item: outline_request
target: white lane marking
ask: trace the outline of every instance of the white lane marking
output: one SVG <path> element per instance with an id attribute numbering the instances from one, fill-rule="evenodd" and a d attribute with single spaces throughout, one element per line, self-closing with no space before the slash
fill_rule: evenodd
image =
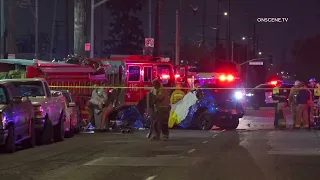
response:
<path id="1" fill-rule="evenodd" d="M 208 141 L 204 141 L 201 143 L 205 144 L 209 142 Z"/>
<path id="2" fill-rule="evenodd" d="M 219 134 L 216 134 L 211 137 L 214 138 Z"/>
<path id="3" fill-rule="evenodd" d="M 158 175 L 152 175 L 154 176 L 149 176 L 149 177 L 145 179 L 147 180 L 154 180 L 157 176 Z"/>
<path id="4" fill-rule="evenodd" d="M 188 151 L 188 153 L 192 153 L 192 152 L 196 151 L 196 149 L 192 149 Z"/>

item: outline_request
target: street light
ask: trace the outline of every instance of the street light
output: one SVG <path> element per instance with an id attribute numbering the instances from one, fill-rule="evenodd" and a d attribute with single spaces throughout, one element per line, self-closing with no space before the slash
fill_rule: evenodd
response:
<path id="1" fill-rule="evenodd" d="M 257 54 L 262 55 L 262 52 L 260 52 Z"/>
<path id="2" fill-rule="evenodd" d="M 228 12 L 224 12 L 224 16 L 228 16 Z"/>
<path id="3" fill-rule="evenodd" d="M 242 37 L 242 40 L 246 40 L 246 37 Z"/>

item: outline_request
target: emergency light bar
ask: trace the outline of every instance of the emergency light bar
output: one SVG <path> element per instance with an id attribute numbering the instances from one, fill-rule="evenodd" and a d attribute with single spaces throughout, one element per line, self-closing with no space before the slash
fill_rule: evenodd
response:
<path id="1" fill-rule="evenodd" d="M 228 82 L 233 81 L 235 80 L 235 77 L 232 75 L 226 75 L 228 76 L 224 75 L 220 75 L 219 78 L 220 81 L 230 81 Z"/>

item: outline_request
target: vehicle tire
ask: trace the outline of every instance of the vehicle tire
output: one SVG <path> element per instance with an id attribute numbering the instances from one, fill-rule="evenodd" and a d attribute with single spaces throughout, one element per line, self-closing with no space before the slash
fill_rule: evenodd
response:
<path id="1" fill-rule="evenodd" d="M 231 120 L 230 124 L 229 122 L 228 125 L 223 129 L 230 130 L 234 130 L 238 127 L 239 123 L 239 118 L 237 117 L 233 117 Z"/>
<path id="2" fill-rule="evenodd" d="M 70 121 L 70 127 L 69 131 L 65 133 L 65 137 L 68 138 L 70 138 L 74 136 L 74 132 L 75 132 L 74 128 L 73 128 L 71 120 Z"/>
<path id="3" fill-rule="evenodd" d="M 16 150 L 15 140 L 14 131 L 14 127 L 13 125 L 9 125 L 8 130 L 8 135 L 6 139 L 6 144 L 5 142 L 4 148 L 5 152 L 10 153 L 14 153 Z"/>
<path id="4" fill-rule="evenodd" d="M 61 113 L 59 120 L 59 123 L 53 127 L 54 141 L 57 142 L 63 141 L 65 136 L 64 124 L 64 120 L 65 116 L 64 113 Z"/>
<path id="5" fill-rule="evenodd" d="M 196 125 L 198 129 L 205 130 L 211 130 L 214 124 L 214 119 L 211 113 L 206 110 L 206 111 L 201 112 L 197 117 L 196 120 Z"/>
<path id="6" fill-rule="evenodd" d="M 33 118 L 30 121 L 29 129 L 30 137 L 22 142 L 23 143 L 23 147 L 26 148 L 31 148 L 35 147 L 36 143 L 36 137 L 35 126 Z"/>
<path id="7" fill-rule="evenodd" d="M 45 116 L 45 121 L 44 126 L 42 130 L 43 131 L 37 132 L 36 133 L 37 144 L 43 145 L 50 144 L 52 143 L 53 135 L 53 127 L 52 123 L 49 119 L 48 115 Z"/>

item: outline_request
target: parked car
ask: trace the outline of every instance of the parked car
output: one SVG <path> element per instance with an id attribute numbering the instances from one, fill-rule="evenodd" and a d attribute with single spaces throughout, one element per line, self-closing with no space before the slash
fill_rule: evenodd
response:
<path id="1" fill-rule="evenodd" d="M 26 97 L 30 99 L 34 108 L 34 115 L 36 135 L 38 143 L 42 144 L 46 144 L 51 143 L 52 138 L 56 141 L 63 141 L 65 134 L 64 128 L 65 114 L 66 116 L 65 110 L 66 110 L 65 106 L 65 102 L 59 101 L 59 98 L 55 97 L 52 97 L 49 86 L 45 79 L 39 78 L 29 78 L 25 79 L 14 79 L 0 80 L 5 81 L 11 82 L 16 88 L 19 88 L 21 96 Z"/>
<path id="2" fill-rule="evenodd" d="M 69 90 L 61 90 L 62 93 L 64 97 L 65 97 L 68 104 L 68 108 L 71 113 L 72 120 L 72 124 L 74 132 L 75 133 L 81 132 L 80 131 L 81 127 L 83 124 L 83 119 L 81 117 L 81 113 L 80 106 L 76 103 L 74 98 L 70 92 Z"/>
<path id="3" fill-rule="evenodd" d="M 76 112 L 72 109 L 74 108 L 76 104 L 74 102 L 70 102 L 70 97 L 65 95 L 62 91 L 54 91 L 52 90 L 51 92 L 53 97 L 55 97 L 59 98 L 60 101 L 64 101 L 65 102 L 66 116 L 64 123 L 65 133 L 65 137 L 72 137 L 74 134 L 76 130 L 78 124 L 77 121 L 77 114 L 75 114 Z"/>
<path id="4" fill-rule="evenodd" d="M 35 135 L 34 116 L 34 112 L 33 107 L 31 101 L 27 99 L 23 99 L 20 95 L 19 89 L 17 89 L 14 85 L 9 82 L 0 82 L 0 121 L 1 119 L 0 128 L 0 145 L 2 145 L 5 151 L 11 153 L 15 152 L 16 147 L 16 143 L 21 143 L 26 147 L 31 148 L 35 146 L 35 141 L 36 133 Z"/>

